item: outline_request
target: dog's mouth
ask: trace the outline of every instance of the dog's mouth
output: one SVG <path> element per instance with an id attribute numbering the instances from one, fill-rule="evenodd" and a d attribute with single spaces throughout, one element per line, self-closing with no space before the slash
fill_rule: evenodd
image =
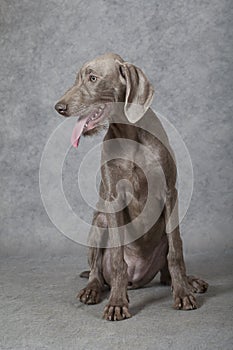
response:
<path id="1" fill-rule="evenodd" d="M 78 147 L 80 138 L 82 134 L 84 134 L 98 126 L 103 118 L 104 118 L 105 106 L 102 105 L 98 107 L 93 111 L 85 116 L 80 116 L 77 121 L 73 130 L 71 138 L 71 144 L 76 148 Z"/>

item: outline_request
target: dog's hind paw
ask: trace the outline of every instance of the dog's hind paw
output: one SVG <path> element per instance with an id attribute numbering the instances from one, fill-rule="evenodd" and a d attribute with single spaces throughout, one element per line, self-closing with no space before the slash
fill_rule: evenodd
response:
<path id="1" fill-rule="evenodd" d="M 188 280 L 188 283 L 192 292 L 197 293 L 205 293 L 207 291 L 208 287 L 208 283 L 203 280 L 202 280 L 197 277 L 193 276 L 187 276 Z"/>
<path id="2" fill-rule="evenodd" d="M 97 304 L 100 300 L 100 295 L 98 291 L 96 290 L 85 288 L 78 293 L 77 298 L 83 303 L 91 305 L 92 304 Z"/>
<path id="3" fill-rule="evenodd" d="M 83 289 L 78 293 L 77 298 L 83 303 L 91 305 L 91 304 L 95 304 L 99 303 L 100 299 L 101 291 L 101 287 L 97 280 L 94 280 L 88 284 L 86 288 Z"/>

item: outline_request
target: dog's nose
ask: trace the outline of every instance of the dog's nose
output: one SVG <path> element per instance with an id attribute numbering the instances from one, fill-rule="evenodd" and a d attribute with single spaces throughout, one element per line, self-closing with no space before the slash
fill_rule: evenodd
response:
<path id="1" fill-rule="evenodd" d="M 67 113 L 67 105 L 63 103 L 58 102 L 55 106 L 55 108 L 59 114 L 60 113 L 62 115 L 66 115 Z"/>

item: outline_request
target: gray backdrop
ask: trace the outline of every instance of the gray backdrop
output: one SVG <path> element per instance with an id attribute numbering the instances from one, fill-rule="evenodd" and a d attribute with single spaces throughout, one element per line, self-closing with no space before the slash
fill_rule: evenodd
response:
<path id="1" fill-rule="evenodd" d="M 190 208 L 181 226 L 186 254 L 231 252 L 232 246 L 232 54 L 232 1 L 222 0 L 202 1 L 142 1 L 135 0 L 125 1 L 31 0 L 1 0 L 1 63 L 0 67 L 1 81 L 0 101 L 1 105 L 1 212 L 0 255 L 5 256 L 39 256 L 77 254 L 83 248 L 64 237 L 51 223 L 43 207 L 40 196 L 38 181 L 39 165 L 43 149 L 50 134 L 62 121 L 53 108 L 56 101 L 73 82 L 77 71 L 84 62 L 110 50 L 119 54 L 125 59 L 141 67 L 154 85 L 156 93 L 152 108 L 169 119 L 181 134 L 191 155 L 194 169 L 194 190 Z M 79 195 L 74 193 L 72 185 L 81 155 L 85 154 L 86 149 L 100 140 L 100 136 L 92 140 L 83 140 L 78 154 L 74 149 L 70 151 L 63 171 L 64 187 L 71 204 L 79 203 Z M 76 209 L 83 215 L 91 216 L 91 209 L 80 203 Z"/>

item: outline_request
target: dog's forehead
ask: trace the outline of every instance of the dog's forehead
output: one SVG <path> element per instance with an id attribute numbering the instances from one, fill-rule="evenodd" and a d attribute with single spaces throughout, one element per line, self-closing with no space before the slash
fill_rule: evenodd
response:
<path id="1" fill-rule="evenodd" d="M 101 75 L 105 75 L 109 73 L 109 72 L 113 72 L 116 68 L 116 64 L 114 60 L 110 59 L 103 60 L 99 59 L 100 60 L 94 60 L 89 62 L 83 66 L 82 70 L 87 73 L 89 73 L 93 72 Z"/>
<path id="2" fill-rule="evenodd" d="M 96 74 L 106 75 L 113 72 L 117 70 L 118 64 L 117 66 L 117 61 L 123 61 L 121 57 L 115 54 L 105 54 L 107 55 L 100 56 L 88 62 L 83 65 L 82 70 L 88 73 L 92 71 L 98 73 Z"/>

